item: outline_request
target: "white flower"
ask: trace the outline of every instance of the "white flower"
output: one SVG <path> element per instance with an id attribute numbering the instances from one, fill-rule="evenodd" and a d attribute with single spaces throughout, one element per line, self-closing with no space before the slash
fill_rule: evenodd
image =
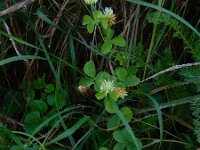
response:
<path id="1" fill-rule="evenodd" d="M 107 17 L 105 16 L 109 17 L 113 15 L 113 11 L 111 7 L 105 7 L 104 11 L 103 12 L 104 16 Z"/>
<path id="2" fill-rule="evenodd" d="M 111 25 L 115 24 L 116 16 L 113 12 L 113 9 L 110 7 L 105 7 L 105 9 L 103 11 L 104 18 L 108 21 L 109 26 L 113 26 Z"/>
<path id="3" fill-rule="evenodd" d="M 87 5 L 92 5 L 97 3 L 99 1 L 97 0 L 84 0 Z"/>
<path id="4" fill-rule="evenodd" d="M 114 81 L 106 80 L 104 80 L 100 86 L 100 92 L 105 93 L 107 95 L 109 93 L 114 91 L 115 87 Z"/>

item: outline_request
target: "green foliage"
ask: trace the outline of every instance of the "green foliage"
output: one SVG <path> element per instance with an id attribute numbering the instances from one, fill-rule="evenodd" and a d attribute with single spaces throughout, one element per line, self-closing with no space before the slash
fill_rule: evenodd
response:
<path id="1" fill-rule="evenodd" d="M 195 134 L 197 138 L 197 140 L 200 144 L 200 120 L 199 122 L 200 116 L 200 109 L 199 111 L 200 103 L 200 98 L 196 98 L 192 103 L 191 105 L 191 109 L 193 113 L 191 114 L 193 114 L 195 118 L 193 122 L 193 123 L 195 127 L 194 135 Z"/>
<path id="2" fill-rule="evenodd" d="M 84 149 L 107 150 L 125 150 L 158 149 L 162 150 L 169 149 L 198 149 L 200 141 L 199 100 L 200 82 L 199 77 L 200 71 L 199 67 L 182 66 L 186 69 L 181 69 L 174 65 L 196 61 L 200 61 L 200 35 L 197 30 L 199 23 L 197 2 L 183 3 L 177 0 L 171 2 L 159 0 L 151 3 L 135 0 L 129 0 L 109 3 L 98 0 L 85 0 L 69 2 L 47 0 L 43 4 L 29 1 L 26 7 L 19 8 L 15 11 L 3 11 L 9 14 L 2 14 L 0 21 L 0 80 L 0 149 L 5 150 L 9 149 L 14 150 L 63 150 L 67 149 L 80 150 Z M 8 9 L 23 3 L 19 0 L 0 2 L 0 11 Z M 131 2 L 146 7 L 132 7 Z M 150 8 L 157 9 L 154 13 Z M 193 130 L 196 136 L 193 135 Z"/>
<path id="3" fill-rule="evenodd" d="M 38 125 L 43 122 L 43 120 L 40 115 L 40 112 L 34 111 L 31 112 L 27 114 L 26 115 L 25 119 L 24 120 L 24 128 L 26 132 L 27 133 L 31 134 Z"/>
<path id="4" fill-rule="evenodd" d="M 189 83 L 194 85 L 196 89 L 197 90 L 193 91 L 194 93 L 197 92 L 199 93 L 200 91 L 200 81 L 199 77 L 200 71 L 200 67 L 198 66 L 193 67 L 184 69 L 183 68 L 180 72 L 180 75 L 184 77 L 185 82 Z M 197 98 L 192 101 L 191 106 L 192 113 L 195 118 L 194 118 L 193 122 L 195 129 L 194 134 L 196 135 L 197 139 L 197 140 L 200 144 L 200 118 L 199 120 L 200 116 L 200 109 L 199 111 L 200 105 L 200 99 L 198 98 Z"/>
<path id="5" fill-rule="evenodd" d="M 93 61 L 92 60 L 88 62 L 85 64 L 83 71 L 84 69 L 84 73 L 90 77 L 95 77 L 96 73 L 96 71 L 95 66 Z"/>
<path id="6" fill-rule="evenodd" d="M 85 15 L 83 19 L 83 25 L 87 25 L 87 29 L 89 33 L 92 33 L 94 30 L 95 23 L 93 19 L 91 19 L 93 18 L 87 15 Z"/>
<path id="7" fill-rule="evenodd" d="M 109 150 L 105 147 L 102 147 L 98 150 Z"/>
<path id="8" fill-rule="evenodd" d="M 196 66 L 192 67 L 183 69 L 180 71 L 180 75 L 184 77 L 184 81 L 188 83 L 190 83 L 194 85 L 195 85 L 197 93 L 198 92 L 200 92 L 200 78 L 199 76 L 200 72 L 200 68 L 199 66 Z"/>
<path id="9" fill-rule="evenodd" d="M 107 126 L 109 128 L 114 128 L 125 122 L 127 123 L 131 121 L 133 116 L 132 110 L 128 107 L 127 106 L 123 107 L 120 109 L 120 113 L 117 113 L 116 108 L 116 104 L 115 104 L 118 100 L 119 99 L 124 99 L 125 96 L 127 96 L 127 92 L 125 88 L 128 87 L 132 87 L 138 85 L 140 82 L 139 78 L 138 78 L 134 75 L 137 71 L 137 69 L 136 68 L 132 66 L 127 69 L 122 67 L 118 68 L 115 69 L 116 76 L 113 76 L 108 73 L 103 71 L 98 73 L 97 74 L 95 78 L 96 71 L 92 71 L 95 73 L 87 73 L 91 71 L 87 71 L 92 68 L 94 68 L 91 70 L 95 70 L 94 62 L 93 61 L 89 61 L 85 63 L 84 68 L 84 73 L 89 76 L 94 78 L 94 88 L 97 93 L 95 95 L 98 100 L 104 99 L 104 103 L 105 109 L 108 113 L 113 114 L 113 117 L 108 121 Z M 136 143 L 135 137 L 131 137 L 130 133 L 131 134 L 135 135 L 129 131 L 127 134 L 130 136 L 130 140 L 133 142 L 126 147 L 130 147 L 135 145 L 138 150 L 142 148 L 138 148 L 138 143 Z M 88 83 L 84 84 L 83 80 L 81 80 L 81 84 L 85 85 Z M 125 118 L 123 119 L 125 120 L 121 120 L 121 117 Z M 119 114 L 123 116 L 119 117 Z M 128 126 L 126 123 L 126 127 Z"/>
<path id="10" fill-rule="evenodd" d="M 112 22 L 112 19 L 115 19 L 115 15 L 110 12 L 107 15 L 106 12 L 102 13 L 102 11 L 99 11 L 95 10 L 92 12 L 92 16 L 86 15 L 83 18 L 83 25 L 87 25 L 87 29 L 89 33 L 93 33 L 95 28 L 96 27 L 100 27 L 99 24 L 100 24 L 102 28 L 99 28 L 100 32 L 104 31 L 103 32 L 104 35 L 103 40 L 104 40 L 100 48 L 102 53 L 105 54 L 109 54 L 113 48 L 113 46 L 124 47 L 126 46 L 126 42 L 122 36 L 117 36 L 113 37 L 115 32 L 109 26 L 109 22 Z"/>
<path id="11" fill-rule="evenodd" d="M 151 22 L 155 24 L 160 24 L 162 23 L 168 25 L 174 29 L 175 30 L 174 37 L 178 37 L 182 39 L 183 40 L 185 45 L 185 49 L 188 50 L 189 48 L 189 51 L 192 55 L 195 61 L 200 61 L 200 54 L 199 50 L 200 46 L 200 39 L 195 33 L 190 31 L 190 30 L 178 21 L 172 17 L 166 14 L 162 13 L 149 13 L 147 17 L 150 23 Z"/>
<path id="12" fill-rule="evenodd" d="M 40 99 L 35 99 L 35 95 L 34 94 L 32 98 L 27 104 L 29 110 L 25 117 L 24 122 L 24 128 L 26 132 L 27 133 L 31 134 L 36 128 L 50 116 L 56 114 L 56 111 L 62 109 L 66 104 L 66 100 L 68 96 L 68 94 L 66 90 L 64 89 L 60 90 L 58 95 L 56 98 L 55 93 L 54 86 L 51 84 L 47 84 L 45 81 L 45 75 L 42 76 L 44 77 L 39 78 L 33 82 L 33 84 L 32 88 L 35 94 L 37 90 L 42 90 L 42 91 Z M 56 120 L 50 123 L 56 122 Z M 52 126 L 55 124 L 51 124 Z"/>
<path id="13" fill-rule="evenodd" d="M 103 54 L 107 54 L 110 53 L 113 47 L 114 46 L 125 47 L 126 45 L 126 43 L 123 37 L 121 36 L 117 36 L 113 38 L 112 39 L 112 35 L 108 35 L 107 33 L 107 36 L 104 42 L 101 47 L 101 51 Z M 113 30 L 108 28 L 106 31 L 107 32 L 111 32 L 109 31 L 107 30 Z"/>
<path id="14" fill-rule="evenodd" d="M 156 73 L 170 67 L 171 65 L 172 67 L 175 63 L 176 64 L 175 58 L 174 60 L 171 50 L 172 49 L 167 48 L 165 49 L 164 49 L 163 53 L 160 59 L 159 58 L 156 64 L 153 69 L 154 72 Z M 155 78 L 157 86 L 158 85 L 167 84 L 171 84 L 175 82 L 177 82 L 173 79 L 173 75 L 169 74 L 164 74 L 162 75 L 158 76 L 160 77 Z"/>
<path id="15" fill-rule="evenodd" d="M 48 108 L 47 104 L 43 101 L 39 100 L 32 100 L 28 102 L 28 106 L 30 107 L 32 111 L 38 111 L 44 113 L 46 112 Z"/>
<path id="16" fill-rule="evenodd" d="M 130 150 L 135 150 L 137 149 L 134 144 L 131 140 L 131 137 L 126 129 L 127 128 L 122 128 L 124 129 L 114 131 L 113 133 L 113 137 L 118 143 L 115 144 L 114 149 L 115 150 L 121 150 L 125 149 Z M 140 149 L 142 149 L 142 145 L 140 141 L 138 139 L 138 143 L 140 143 Z"/>

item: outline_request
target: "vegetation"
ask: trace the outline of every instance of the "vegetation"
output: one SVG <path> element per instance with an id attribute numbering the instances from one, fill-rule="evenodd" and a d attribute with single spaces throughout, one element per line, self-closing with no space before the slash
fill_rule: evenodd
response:
<path id="1" fill-rule="evenodd" d="M 0 2 L 0 80 L 0 149 L 5 150 L 80 150 L 84 149 L 105 150 L 133 150 L 150 149 L 171 150 L 180 149 L 193 150 L 200 148 L 200 76 L 200 40 L 199 23 L 200 3 L 194 0 L 173 1 L 161 0 L 123 0 L 119 1 L 111 0 L 45 0 L 12 0 Z"/>

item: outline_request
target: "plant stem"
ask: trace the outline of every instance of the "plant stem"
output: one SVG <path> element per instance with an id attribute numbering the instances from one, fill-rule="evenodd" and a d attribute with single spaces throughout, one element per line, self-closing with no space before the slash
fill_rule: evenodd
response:
<path id="1" fill-rule="evenodd" d="M 155 24 L 153 28 L 153 32 L 150 45 L 149 48 L 147 57 L 144 70 L 143 79 L 145 78 L 146 74 L 147 67 L 150 60 L 151 53 L 154 45 L 156 32 L 157 30 L 157 25 Z"/>
<path id="2" fill-rule="evenodd" d="M 42 150 L 46 150 L 43 144 L 37 139 L 31 135 L 21 132 L 17 131 L 11 131 L 15 134 L 20 134 L 31 138 L 35 141 L 41 146 Z"/>

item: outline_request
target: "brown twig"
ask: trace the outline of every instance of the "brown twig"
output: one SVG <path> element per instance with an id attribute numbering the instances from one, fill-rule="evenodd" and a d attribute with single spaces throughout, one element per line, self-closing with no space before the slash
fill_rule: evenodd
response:
<path id="1" fill-rule="evenodd" d="M 22 8 L 26 7 L 36 1 L 37 0 L 26 0 L 15 4 L 8 8 L 2 11 L 0 11 L 0 17 L 7 15 L 16 11 Z"/>

